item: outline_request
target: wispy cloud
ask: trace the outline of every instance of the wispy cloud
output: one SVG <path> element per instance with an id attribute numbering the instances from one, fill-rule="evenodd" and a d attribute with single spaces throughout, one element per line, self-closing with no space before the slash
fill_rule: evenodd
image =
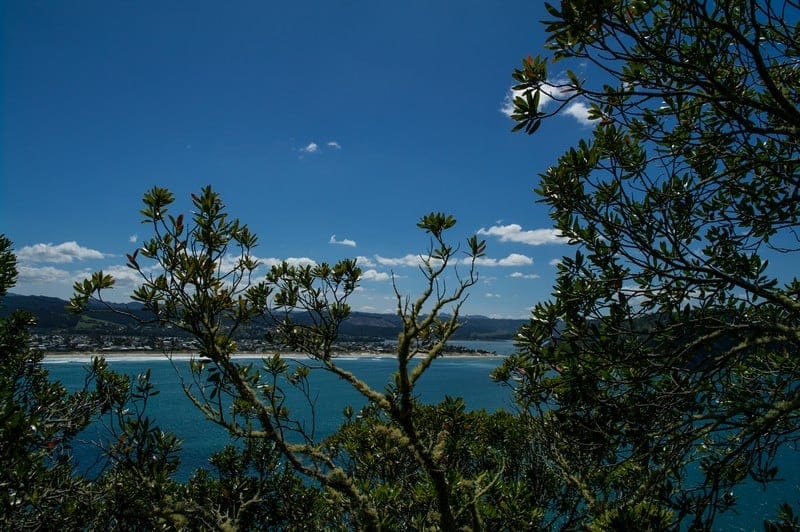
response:
<path id="1" fill-rule="evenodd" d="M 310 154 L 321 153 L 323 150 L 323 146 L 318 144 L 314 141 L 310 141 L 310 142 L 299 150 L 301 152 L 305 154 Z M 332 140 L 325 143 L 324 147 L 329 150 L 341 150 L 341 146 L 336 140 Z"/>
<path id="2" fill-rule="evenodd" d="M 560 258 L 556 258 L 554 259 L 550 260 L 548 264 L 551 266 L 558 266 L 562 261 L 562 259 Z"/>
<path id="3" fill-rule="evenodd" d="M 17 251 L 17 257 L 22 261 L 60 263 L 71 263 L 77 260 L 103 259 L 107 256 L 99 251 L 81 246 L 74 241 L 58 244 L 46 243 L 41 243 L 23 247 Z"/>
<path id="4" fill-rule="evenodd" d="M 528 279 L 537 279 L 541 277 L 537 274 L 525 274 L 521 272 L 514 272 L 509 275 L 509 277 L 513 278 Z"/>
<path id="5" fill-rule="evenodd" d="M 330 244 L 343 245 L 343 246 L 356 247 L 356 242 L 353 240 L 345 238 L 346 239 L 338 240 L 337 241 L 336 236 L 335 234 L 330 237 L 329 242 Z"/>
<path id="6" fill-rule="evenodd" d="M 312 141 L 307 145 L 299 150 L 305 153 L 315 153 L 319 150 L 319 146 L 314 142 Z"/>
<path id="7" fill-rule="evenodd" d="M 131 243 L 136 243 L 138 240 L 138 236 L 137 234 L 133 234 L 129 236 L 128 241 Z"/>
<path id="8" fill-rule="evenodd" d="M 479 229 L 477 234 L 496 237 L 502 242 L 514 242 L 537 246 L 545 244 L 563 244 L 567 242 L 567 239 L 561 236 L 560 232 L 554 229 L 545 229 L 525 230 L 518 224 L 510 224 L 506 225 L 496 225 L 487 229 L 483 228 Z"/>

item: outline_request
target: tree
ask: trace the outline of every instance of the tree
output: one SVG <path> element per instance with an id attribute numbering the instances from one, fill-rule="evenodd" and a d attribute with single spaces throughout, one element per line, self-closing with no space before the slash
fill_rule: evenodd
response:
<path id="1" fill-rule="evenodd" d="M 415 412 L 415 422 L 421 435 L 436 435 L 440 458 L 453 482 L 463 483 L 465 488 L 480 487 L 480 497 L 475 497 L 468 488 L 465 494 L 474 498 L 474 518 L 461 520 L 459 529 L 486 530 L 550 530 L 559 510 L 556 504 L 562 500 L 558 490 L 563 484 L 541 458 L 540 449 L 529 439 L 528 428 L 516 414 L 502 410 L 490 414 L 482 410 L 466 411 L 464 401 L 459 398 L 446 397 L 442 403 L 435 405 L 420 405 Z M 376 408 L 365 408 L 356 416 L 352 416 L 325 442 L 337 451 L 337 458 L 344 460 L 376 505 L 382 509 L 382 525 L 389 530 L 423 530 L 437 523 L 430 518 L 437 512 L 435 487 L 412 456 L 396 443 L 390 432 L 398 429 L 397 424 Z"/>
<path id="2" fill-rule="evenodd" d="M 73 475 L 70 448 L 73 439 L 89 422 L 97 406 L 91 395 L 85 391 L 70 395 L 60 384 L 50 382 L 46 372 L 40 365 L 42 354 L 30 348 L 28 329 L 35 321 L 30 314 L 18 311 L 0 321 L 0 527 L 7 529 L 35 528 L 43 523 L 57 523 L 66 528 L 81 528 L 87 524 L 93 489 L 90 483 Z M 0 235 L 0 298 L 15 284 L 17 273 L 15 256 L 11 250 L 11 243 L 4 235 Z"/>
<path id="3" fill-rule="evenodd" d="M 351 312 L 347 300 L 357 286 L 361 271 L 355 260 L 346 259 L 334 265 L 294 266 L 284 263 L 272 267 L 262 282 L 253 279 L 259 264 L 251 252 L 258 241 L 245 225 L 228 217 L 220 197 L 208 186 L 192 198 L 194 212 L 191 219 L 167 213 L 175 198 L 168 190 L 156 187 L 144 195 L 143 221 L 152 227 L 153 236 L 128 258 L 128 265 L 143 279 L 132 295 L 156 321 L 187 332 L 199 341 L 199 356 L 190 363 L 190 375 L 181 382 L 189 398 L 211 420 L 254 448 L 274 450 L 285 464 L 326 490 L 329 506 L 338 507 L 338 526 L 376 529 L 387 525 L 398 513 L 384 512 L 381 488 L 362 476 L 365 470 L 352 466 L 362 458 L 350 454 L 352 447 L 347 439 L 320 443 L 315 437 L 312 423 L 293 414 L 289 391 L 305 401 L 313 414 L 313 394 L 308 380 L 311 370 L 329 371 L 347 382 L 367 399 L 376 421 L 369 426 L 385 445 L 387 441 L 423 481 L 428 497 L 415 523 L 450 530 L 463 526 L 482 528 L 489 491 L 497 487 L 506 460 L 492 462 L 489 469 L 449 468 L 449 449 L 457 438 L 447 426 L 425 423 L 413 390 L 459 326 L 459 313 L 468 289 L 477 282 L 476 260 L 484 254 L 485 243 L 472 236 L 461 258 L 459 247 L 447 243 L 444 233 L 456 224 L 454 217 L 436 212 L 423 216 L 417 226 L 430 235 L 430 248 L 420 259 L 420 270 L 425 280 L 423 292 L 414 300 L 402 295 L 395 285 L 397 313 L 403 319 L 396 352 L 397 369 L 393 382 L 380 392 L 339 365 L 332 351 L 341 324 Z M 240 363 L 232 356 L 236 351 L 236 334 L 259 320 L 278 344 L 309 354 L 307 363 L 291 364 L 278 355 L 263 359 L 261 366 Z M 100 271 L 77 285 L 71 303 L 75 310 L 85 309 L 91 299 L 103 302 L 103 293 L 114 285 L 113 278 Z M 250 486 L 254 498 L 244 503 L 225 501 L 232 513 L 244 518 L 259 512 L 257 506 L 271 503 L 258 488 Z M 421 484 L 400 484 L 388 489 L 401 488 L 400 499 L 414 500 L 409 490 Z M 223 463 L 238 464 L 251 459 L 229 450 Z M 199 478 L 197 486 L 205 485 L 207 479 Z"/>
<path id="4" fill-rule="evenodd" d="M 67 529 L 153 528 L 183 523 L 181 513 L 190 503 L 169 476 L 177 468 L 179 443 L 173 435 L 161 431 L 145 414 L 147 399 L 157 393 L 149 381 L 149 373 L 141 375 L 132 383 L 130 378 L 111 372 L 103 360 L 95 359 L 87 370 L 85 384 L 81 390 L 70 394 L 61 383 L 52 381 L 41 363 L 44 354 L 31 348 L 28 330 L 36 321 L 29 313 L 17 311 L 0 321 L 0 470 L 0 527 L 11 530 L 48 528 Z M 108 445 L 102 448 L 97 464 L 102 472 L 93 479 L 78 472 L 73 457 L 74 446 L 92 444 L 81 441 L 78 435 L 92 423 L 102 421 L 97 432 Z M 0 298 L 16 283 L 16 261 L 9 240 L 0 234 Z"/>
<path id="5" fill-rule="evenodd" d="M 800 400 L 800 282 L 784 270 L 770 267 L 769 258 L 788 264 L 797 253 L 800 206 L 800 5 L 792 1 L 729 0 L 718 2 L 644 0 L 572 1 L 546 6 L 552 20 L 545 22 L 551 57 L 528 57 L 516 72 L 515 129 L 534 133 L 545 120 L 576 103 L 586 105 L 593 123 L 590 139 L 580 141 L 543 174 L 537 192 L 549 207 L 556 227 L 578 249 L 560 263 L 552 300 L 536 306 L 530 323 L 521 330 L 521 351 L 496 374 L 517 388 L 518 398 L 540 427 L 535 436 L 548 450 L 549 460 L 582 496 L 582 520 L 598 528 L 665 528 L 686 522 L 699 529 L 710 527 L 717 513 L 735 504 L 735 486 L 748 477 L 764 483 L 779 477 L 774 453 L 797 441 Z M 548 61 L 592 65 L 586 79 L 571 70 L 550 77 Z M 542 108 L 545 100 L 555 101 L 555 108 Z"/>
<path id="6" fill-rule="evenodd" d="M 187 513 L 197 513 L 191 500 L 187 500 L 186 491 L 170 477 L 178 469 L 181 441 L 173 434 L 162 430 L 147 414 L 147 404 L 152 397 L 158 395 L 158 391 L 150 381 L 149 369 L 134 378 L 111 371 L 103 358 L 94 358 L 88 371 L 86 387 L 93 386 L 92 396 L 97 404 L 96 421 L 100 438 L 96 444 L 100 447 L 100 473 L 90 480 L 96 493 L 90 515 L 92 529 L 132 529 L 143 530 L 184 527 Z"/>

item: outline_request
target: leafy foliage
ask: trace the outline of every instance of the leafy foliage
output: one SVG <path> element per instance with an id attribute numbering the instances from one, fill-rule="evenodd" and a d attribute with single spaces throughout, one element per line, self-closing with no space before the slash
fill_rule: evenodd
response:
<path id="1" fill-rule="evenodd" d="M 102 470 L 94 482 L 101 494 L 94 507 L 93 526 L 108 529 L 122 528 L 153 529 L 169 526 L 180 527 L 185 521 L 186 503 L 178 484 L 171 477 L 177 469 L 179 462 L 180 441 L 173 434 L 165 432 L 146 415 L 147 404 L 158 392 L 150 381 L 150 370 L 133 378 L 110 371 L 104 359 L 94 359 L 87 379 L 95 388 L 94 395 L 99 403 L 98 422 L 105 430 L 97 444 L 101 446 Z"/>
<path id="2" fill-rule="evenodd" d="M 61 523 L 65 526 L 79 528 L 85 523 L 89 498 L 81 498 L 78 493 L 91 493 L 91 485 L 72 475 L 69 447 L 74 436 L 88 424 L 94 403 L 88 393 L 69 394 L 60 384 L 50 382 L 40 364 L 42 355 L 29 347 L 28 328 L 33 322 L 32 315 L 17 312 L 0 321 L 0 465 L 0 527 L 5 529 L 20 528 L 33 528 L 44 522 Z M 4 293 L 14 284 L 17 275 L 16 262 L 8 239 L 0 234 L 0 293 Z"/>
<path id="3" fill-rule="evenodd" d="M 537 447 L 529 436 L 529 428 L 516 416 L 507 412 L 466 411 L 462 399 L 448 397 L 438 405 L 420 405 L 415 411 L 415 422 L 434 458 L 445 467 L 448 480 L 454 488 L 452 494 L 462 511 L 455 516 L 455 527 L 469 529 L 549 529 L 554 515 L 552 506 L 560 481 L 552 475 Z M 389 530 L 406 529 L 419 530 L 438 526 L 438 510 L 435 497 L 435 486 L 417 462 L 397 444 L 393 433 L 401 428 L 372 405 L 356 414 L 347 411 L 348 421 L 324 443 L 336 449 L 336 457 L 347 465 L 377 507 L 383 508 L 381 526 Z"/>
<path id="4" fill-rule="evenodd" d="M 602 529 L 642 525 L 655 530 L 687 522 L 700 529 L 711 525 L 717 513 L 735 504 L 732 488 L 748 477 L 764 483 L 776 477 L 775 451 L 798 440 L 800 321 L 800 283 L 770 270 L 768 256 L 782 255 L 785 263 L 798 249 L 800 92 L 797 3 L 736 0 L 721 2 L 635 0 L 608 2 L 572 1 L 546 7 L 552 19 L 546 23 L 552 62 L 589 63 L 604 73 L 598 86 L 569 69 L 563 81 L 548 78 L 548 59 L 528 57 L 513 75 L 523 96 L 515 100 L 517 127 L 533 134 L 544 119 L 577 102 L 585 104 L 593 124 L 591 139 L 580 141 L 542 175 L 538 190 L 557 227 L 578 249 L 560 263 L 552 300 L 536 306 L 531 322 L 521 332 L 521 352 L 496 375 L 515 386 L 526 411 L 543 419 L 551 460 L 582 495 L 584 520 Z M 555 110 L 546 111 L 538 103 L 542 93 L 556 101 Z"/>
<path id="5" fill-rule="evenodd" d="M 0 528 L 11 530 L 50 528 L 68 530 L 125 528 L 132 529 L 182 528 L 187 522 L 184 513 L 199 514 L 180 486 L 169 477 L 177 469 L 179 443 L 173 435 L 164 432 L 145 415 L 147 400 L 157 393 L 149 381 L 149 373 L 141 375 L 132 383 L 130 378 L 111 372 L 102 359 L 95 359 L 88 371 L 83 389 L 71 394 L 58 382 L 52 382 L 41 363 L 43 354 L 31 348 L 27 331 L 34 321 L 29 314 L 17 312 L 0 321 L 0 473 Z M 95 477 L 86 477 L 76 471 L 72 453 L 73 446 L 89 444 L 78 437 L 92 422 L 96 423 L 101 445 L 98 467 L 102 471 Z M 2 291 L 13 285 L 16 275 L 15 260 L 8 240 L 0 236 L 0 278 L 4 279 Z"/>
<path id="6" fill-rule="evenodd" d="M 303 482 L 282 458 L 273 442 L 249 439 L 242 446 L 228 445 L 210 458 L 211 470 L 202 469 L 195 471 L 188 484 L 187 497 L 197 511 L 188 514 L 188 529 L 206 529 L 212 523 L 222 527 L 230 526 L 245 530 L 262 529 L 278 530 L 291 529 L 323 529 L 336 526 L 340 518 L 320 490 Z"/>

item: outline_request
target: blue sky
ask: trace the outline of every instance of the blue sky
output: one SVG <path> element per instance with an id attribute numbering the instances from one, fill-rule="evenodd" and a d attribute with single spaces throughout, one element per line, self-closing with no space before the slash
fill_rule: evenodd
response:
<path id="1" fill-rule="evenodd" d="M 0 178 L 0 230 L 15 243 L 21 273 L 14 293 L 69 297 L 72 283 L 99 268 L 121 276 L 114 300 L 125 300 L 131 285 L 123 257 L 149 235 L 138 214 L 142 193 L 156 185 L 170 188 L 179 198 L 174 211 L 187 211 L 189 195 L 208 183 L 221 193 L 229 211 L 260 236 L 256 255 L 265 260 L 301 259 L 319 262 L 358 256 L 367 275 L 351 303 L 356 310 L 391 312 L 395 308 L 390 277 L 393 273 L 401 290 L 412 295 L 420 288 L 414 257 L 427 249 L 428 238 L 414 226 L 420 216 L 433 210 L 450 213 L 459 221 L 451 236 L 461 241 L 477 232 L 487 241 L 488 253 L 464 310 L 469 314 L 525 318 L 535 303 L 549 296 L 557 259 L 571 250 L 553 234 L 546 208 L 535 201 L 537 178 L 569 146 L 590 133 L 579 108 L 548 121 L 534 137 L 509 132 L 513 124 L 505 114 L 512 73 L 523 57 L 543 51 L 542 2 L 122 2 L 105 0 L 69 2 L 4 1 L 0 6 L 2 24 Z"/>

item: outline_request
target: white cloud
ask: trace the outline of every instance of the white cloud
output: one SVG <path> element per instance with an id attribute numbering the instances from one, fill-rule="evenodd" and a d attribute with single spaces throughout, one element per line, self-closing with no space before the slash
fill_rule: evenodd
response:
<path id="1" fill-rule="evenodd" d="M 570 83 L 567 79 L 558 78 L 560 79 L 549 80 L 541 84 L 539 88 L 540 93 L 539 106 L 538 111 L 545 111 L 557 98 L 557 93 L 563 89 L 560 89 Z M 590 125 L 593 121 L 588 119 L 588 107 L 584 101 L 575 101 L 566 106 L 563 110 L 565 114 L 574 118 L 583 125 Z M 507 116 L 511 117 L 514 111 L 514 99 L 518 97 L 525 97 L 526 93 L 531 92 L 535 89 L 516 90 L 510 88 L 503 101 L 500 111 Z M 565 100 L 562 96 L 561 101 Z"/>
<path id="2" fill-rule="evenodd" d="M 543 83 L 540 87 L 539 110 L 545 110 L 554 100 L 553 96 L 558 89 L 554 86 L 567 82 L 567 80 L 555 80 Z M 519 90 L 509 89 L 503 101 L 500 111 L 510 118 L 514 111 L 514 100 L 518 97 L 524 97 L 529 92 L 533 94 L 534 89 L 529 89 Z"/>
<path id="3" fill-rule="evenodd" d="M 317 265 L 316 261 L 310 258 L 306 257 L 289 257 L 285 259 L 287 263 L 293 266 L 312 266 L 312 267 Z"/>
<path id="4" fill-rule="evenodd" d="M 33 284 L 38 283 L 50 283 L 71 281 L 74 275 L 68 271 L 48 266 L 46 267 L 34 267 L 22 265 L 17 265 L 18 275 L 18 282 L 21 284 L 29 283 Z"/>
<path id="5" fill-rule="evenodd" d="M 103 268 L 103 274 L 110 274 L 115 280 L 115 286 L 118 288 L 132 288 L 143 282 L 142 276 L 136 271 L 124 265 L 113 265 Z M 91 275 L 88 271 L 81 273 L 81 279 Z M 143 268 L 144 272 L 155 271 L 155 267 Z"/>
<path id="6" fill-rule="evenodd" d="M 72 241 L 55 245 L 51 243 L 46 244 L 41 243 L 23 247 L 17 253 L 17 257 L 22 261 L 60 263 L 71 263 L 75 260 L 100 259 L 105 258 L 104 254 L 96 250 L 80 246 L 77 242 Z"/>
<path id="7" fill-rule="evenodd" d="M 341 145 L 338 142 L 334 141 L 330 141 L 326 144 L 329 148 L 336 149 L 341 149 Z"/>
<path id="8" fill-rule="evenodd" d="M 519 91 L 510 90 L 504 99 L 502 104 L 500 108 L 500 112 L 504 114 L 510 118 L 514 112 L 514 106 L 513 101 L 517 94 L 522 92 Z"/>
<path id="9" fill-rule="evenodd" d="M 513 242 L 522 243 L 530 245 L 557 244 L 567 243 L 567 239 L 561 236 L 559 231 L 554 229 L 546 229 L 522 230 L 521 226 L 517 224 L 511 224 L 507 225 L 499 225 L 493 226 L 487 229 L 483 228 L 479 229 L 477 234 L 498 237 L 501 242 Z"/>
<path id="10" fill-rule="evenodd" d="M 533 264 L 533 259 L 521 254 L 513 253 L 504 258 L 496 259 L 498 258 L 480 257 L 475 260 L 475 264 L 479 266 L 490 267 L 525 266 Z M 418 255 L 408 254 L 403 257 L 391 258 L 383 257 L 379 255 L 375 255 L 376 261 L 383 266 L 419 266 L 423 264 L 423 258 Z M 466 257 L 457 261 L 454 259 L 453 264 L 469 265 L 472 261 L 470 257 Z M 436 262 L 435 258 L 432 262 Z"/>
<path id="11" fill-rule="evenodd" d="M 547 263 L 551 266 L 557 266 L 561 263 L 562 259 L 558 258 L 554 259 L 553 259 Z"/>
<path id="12" fill-rule="evenodd" d="M 335 234 L 330 237 L 329 243 L 332 244 L 342 245 L 352 247 L 356 247 L 356 242 L 353 240 L 345 238 L 346 239 L 338 240 L 337 241 L 336 236 Z"/>
<path id="13" fill-rule="evenodd" d="M 66 270 L 49 266 L 31 266 L 22 264 L 18 266 L 18 283 L 15 289 L 19 294 L 44 295 L 55 297 L 68 298 L 72 296 L 72 285 L 76 282 L 80 282 L 93 274 L 92 269 Z M 111 275 L 115 280 L 114 290 L 110 290 L 104 293 L 104 299 L 111 301 L 128 301 L 133 288 L 143 281 L 138 273 L 124 265 L 107 265 L 102 268 L 103 273 Z"/>
<path id="14" fill-rule="evenodd" d="M 528 265 L 533 264 L 533 260 L 529 257 L 521 254 L 512 253 L 505 258 L 498 261 L 498 266 L 507 266 Z"/>
<path id="15" fill-rule="evenodd" d="M 136 243 L 138 240 L 138 236 L 137 234 L 133 234 L 129 236 L 128 241 L 131 243 Z"/>
<path id="16" fill-rule="evenodd" d="M 375 258 L 378 263 L 385 266 L 417 266 L 422 264 L 422 259 L 419 255 L 409 254 L 403 257 L 395 258 L 391 258 L 383 257 L 379 255 L 375 255 Z"/>
<path id="17" fill-rule="evenodd" d="M 259 257 L 252 255 L 250 258 L 258 262 L 260 267 L 264 267 L 268 269 L 274 266 L 279 265 L 285 262 L 292 266 L 301 267 L 308 266 L 316 266 L 317 262 L 313 259 L 306 257 L 290 257 L 286 258 L 266 257 Z M 236 268 L 241 258 L 239 254 L 228 254 L 224 256 L 219 264 L 219 268 L 223 271 L 230 271 Z"/>
<path id="18" fill-rule="evenodd" d="M 492 267 L 525 266 L 533 264 L 533 259 L 521 254 L 513 253 L 502 259 L 483 257 L 476 259 L 475 263 L 480 266 Z M 464 262 L 468 262 L 472 259 L 465 259 Z"/>
<path id="19" fill-rule="evenodd" d="M 501 295 L 499 294 L 486 292 L 485 297 L 490 298 L 501 298 Z"/>
<path id="20" fill-rule="evenodd" d="M 514 272 L 509 275 L 509 277 L 513 278 L 528 279 L 537 279 L 541 277 L 537 274 L 524 274 L 521 272 Z"/>
<path id="21" fill-rule="evenodd" d="M 313 259 L 306 257 L 290 257 L 285 259 L 273 258 L 259 258 L 258 261 L 268 268 L 281 264 L 285 261 L 291 266 L 315 266 L 318 264 Z"/>
<path id="22" fill-rule="evenodd" d="M 238 254 L 234 253 L 229 253 L 224 256 L 221 259 L 218 263 L 219 270 L 225 272 L 229 272 L 239 267 L 242 256 Z M 253 255 L 249 255 L 251 259 L 257 261 L 262 264 L 264 259 L 261 259 Z M 268 260 L 275 260 L 273 259 L 265 259 Z"/>
<path id="23" fill-rule="evenodd" d="M 374 267 L 376 263 L 369 258 L 364 256 L 357 256 L 356 258 L 357 264 L 360 268 L 361 266 L 368 267 Z"/>
<path id="24" fill-rule="evenodd" d="M 303 148 L 302 147 L 300 151 L 307 153 L 314 153 L 318 151 L 319 147 L 316 143 L 312 141 L 307 145 Z"/>
<path id="25" fill-rule="evenodd" d="M 588 118 L 589 108 L 584 102 L 577 101 L 579 102 L 574 102 L 567 106 L 563 111 L 566 114 L 574 118 L 583 125 L 590 125 L 595 121 Z"/>
<path id="26" fill-rule="evenodd" d="M 373 281 L 377 282 L 386 281 L 392 278 L 391 277 L 390 274 L 383 272 L 379 272 L 374 269 L 368 269 L 370 270 L 363 271 L 360 279 L 366 281 Z"/>

